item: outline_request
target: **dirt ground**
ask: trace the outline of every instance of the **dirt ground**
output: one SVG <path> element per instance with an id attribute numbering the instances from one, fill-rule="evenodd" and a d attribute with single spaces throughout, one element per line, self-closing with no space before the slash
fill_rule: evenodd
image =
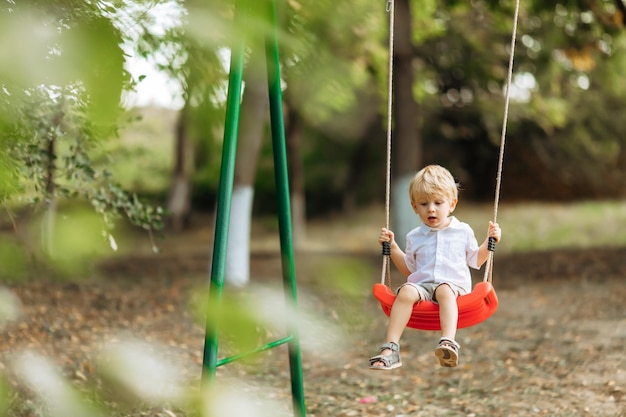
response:
<path id="1" fill-rule="evenodd" d="M 303 349 L 302 355 L 307 415 L 319 417 L 364 416 L 575 416 L 614 417 L 626 415 L 626 248 L 620 249 L 569 250 L 515 255 L 495 255 L 494 282 L 499 298 L 499 309 L 487 322 L 458 332 L 461 349 L 460 366 L 454 369 L 440 368 L 433 352 L 438 336 L 435 332 L 406 331 L 401 344 L 403 367 L 389 372 L 367 370 L 367 361 L 383 338 L 386 319 L 370 293 L 371 285 L 379 280 L 381 259 L 375 254 L 331 254 L 315 251 L 299 254 L 296 260 L 299 306 L 304 311 L 312 311 L 328 324 L 313 337 L 311 328 L 301 329 Z M 22 317 L 0 329 L 0 372 L 10 375 L 12 354 L 30 349 L 50 357 L 68 378 L 81 387 L 99 379 L 94 357 L 105 344 L 125 334 L 142 341 L 168 347 L 168 358 L 190 384 L 199 386 L 204 338 L 203 323 L 190 312 L 190 300 L 207 279 L 208 249 L 198 247 L 194 250 L 172 246 L 161 255 L 131 255 L 102 263 L 93 279 L 77 282 L 36 280 L 6 285 L 19 297 L 23 305 Z M 291 415 L 289 372 L 285 346 L 280 346 L 245 364 L 230 364 L 218 369 L 216 381 L 237 379 L 242 395 L 258 395 L 280 405 L 269 415 Z M 255 284 L 280 284 L 280 258 L 275 252 L 254 252 L 251 268 Z M 128 416 L 184 416 L 183 412 L 172 409 L 140 406 L 126 412 Z M 38 416 L 31 408 L 15 403 L 28 397 L 25 393 L 10 405 L 15 417 Z M 342 288 L 344 279 L 352 290 L 346 293 Z"/>

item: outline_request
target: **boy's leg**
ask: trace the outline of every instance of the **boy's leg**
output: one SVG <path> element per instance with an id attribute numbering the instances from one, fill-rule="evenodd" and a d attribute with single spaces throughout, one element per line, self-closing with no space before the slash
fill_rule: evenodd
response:
<path id="1" fill-rule="evenodd" d="M 392 342 L 398 345 L 403 332 L 410 318 L 414 304 L 420 300 L 420 295 L 417 289 L 412 285 L 405 285 L 400 288 L 390 314 L 389 321 L 387 329 L 385 342 Z M 384 356 L 391 355 L 392 353 L 391 349 L 384 349 L 379 353 Z M 384 362 L 374 362 L 371 366 L 384 366 Z"/>
<path id="2" fill-rule="evenodd" d="M 436 288 L 435 295 L 436 299 L 439 305 L 440 323 L 442 332 L 441 335 L 442 337 L 454 339 L 456 334 L 458 319 L 458 314 L 457 295 L 448 284 L 443 284 Z"/>
<path id="3" fill-rule="evenodd" d="M 398 343 L 401 336 L 404 331 L 412 313 L 413 307 L 416 302 L 420 301 L 420 295 L 416 287 L 412 285 L 405 285 L 400 288 L 390 314 L 386 335 L 386 341 L 391 342 Z"/>
<path id="4" fill-rule="evenodd" d="M 439 359 L 441 366 L 450 367 L 455 367 L 458 363 L 458 358 L 459 346 L 455 339 L 458 320 L 458 316 L 457 293 L 447 284 L 443 284 L 438 287 L 435 292 L 436 299 L 439 304 L 440 323 L 442 332 L 439 345 L 435 351 L 435 354 Z"/>

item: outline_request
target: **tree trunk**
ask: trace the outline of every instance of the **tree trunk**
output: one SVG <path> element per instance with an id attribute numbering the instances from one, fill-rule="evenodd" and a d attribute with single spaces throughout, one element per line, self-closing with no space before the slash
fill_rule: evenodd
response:
<path id="1" fill-rule="evenodd" d="M 381 118 L 377 115 L 369 120 L 363 120 L 362 123 L 368 127 L 364 130 L 369 133 L 362 134 L 355 150 L 350 158 L 349 170 L 344 187 L 344 193 L 342 203 L 342 212 L 348 215 L 356 209 L 357 203 L 357 191 L 362 183 L 371 164 L 369 163 L 368 156 L 372 148 L 377 149 L 382 143 L 379 139 L 385 137 L 385 133 L 379 130 L 382 125 Z"/>
<path id="2" fill-rule="evenodd" d="M 56 146 L 57 136 L 56 132 L 61 129 L 63 114 L 62 104 L 61 103 L 52 123 L 53 128 L 47 137 L 46 152 L 47 163 L 46 167 L 45 190 L 46 210 L 42 224 L 42 244 L 45 250 L 49 255 L 54 256 L 54 249 L 53 238 L 55 231 L 55 223 L 57 211 L 56 188 L 55 180 L 56 166 Z"/>
<path id="3" fill-rule="evenodd" d="M 229 284 L 240 286 L 246 285 L 249 281 L 250 275 L 249 261 L 250 257 L 250 245 L 252 212 L 255 180 L 258 160 L 269 106 L 267 88 L 264 51 L 262 44 L 255 44 L 251 53 L 249 63 L 244 73 L 245 88 L 241 107 L 238 139 L 229 230 L 229 235 L 226 262 L 225 281 Z"/>
<path id="4" fill-rule="evenodd" d="M 55 149 L 56 137 L 52 135 L 48 139 L 46 150 L 47 165 L 46 170 L 46 182 L 45 186 L 46 210 L 42 226 L 42 243 L 47 253 L 53 256 L 53 238 L 55 226 L 55 222 L 57 207 L 55 195 L 55 184 L 54 180 L 55 176 Z"/>
<path id="5" fill-rule="evenodd" d="M 194 153 L 193 144 L 188 135 L 187 126 L 189 119 L 189 104 L 185 103 L 178 116 L 175 134 L 175 159 L 172 188 L 171 187 L 167 206 L 170 213 L 170 225 L 174 231 L 181 231 L 188 222 L 191 210 L 191 187 L 190 180 L 194 170 L 193 153 Z"/>
<path id="6" fill-rule="evenodd" d="M 288 128 L 286 136 L 286 146 L 289 170 L 289 179 L 292 220 L 293 241 L 296 249 L 301 248 L 306 238 L 306 201 L 305 192 L 304 167 L 299 154 L 302 125 L 301 120 L 298 114 L 293 108 L 289 108 L 288 115 Z"/>
<path id="7" fill-rule="evenodd" d="M 394 126 L 392 162 L 392 178 L 391 203 L 393 214 L 392 218 L 394 231 L 398 237 L 397 241 L 400 246 L 404 248 L 404 237 L 410 230 L 416 226 L 416 218 L 411 206 L 408 194 L 408 185 L 416 170 L 421 163 L 421 138 L 419 133 L 418 114 L 418 107 L 413 95 L 413 88 L 414 78 L 412 65 L 413 53 L 410 0 L 398 0 L 395 8 L 394 83 L 394 108 L 395 122 Z"/>

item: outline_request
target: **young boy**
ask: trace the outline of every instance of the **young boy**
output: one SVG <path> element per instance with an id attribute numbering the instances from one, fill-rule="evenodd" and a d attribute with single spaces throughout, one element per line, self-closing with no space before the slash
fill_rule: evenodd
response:
<path id="1" fill-rule="evenodd" d="M 410 183 L 409 190 L 412 207 L 423 223 L 406 235 L 406 254 L 402 251 L 395 241 L 393 232 L 383 227 L 379 237 L 379 243 L 390 242 L 391 250 L 390 258 L 399 271 L 407 277 L 407 282 L 400 287 L 390 314 L 386 335 L 386 343 L 380 346 L 378 355 L 370 358 L 370 369 L 383 370 L 393 369 L 401 366 L 399 340 L 409 320 L 414 304 L 423 300 L 433 301 L 439 304 L 440 313 L 441 337 L 435 353 L 442 367 L 457 367 L 460 347 L 455 340 L 458 316 L 457 296 L 471 292 L 472 281 L 468 266 L 479 269 L 488 257 L 488 238 L 479 246 L 470 226 L 451 216 L 458 201 L 458 186 L 448 169 L 436 165 L 429 165 L 418 172 Z M 501 233 L 499 225 L 489 221 L 488 236 L 500 241 Z"/>

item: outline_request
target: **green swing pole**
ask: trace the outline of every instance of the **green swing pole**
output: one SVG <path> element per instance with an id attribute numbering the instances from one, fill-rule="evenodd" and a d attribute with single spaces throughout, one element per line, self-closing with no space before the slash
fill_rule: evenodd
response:
<path id="1" fill-rule="evenodd" d="M 209 301 L 209 306 L 221 305 L 223 288 L 225 279 L 226 257 L 234 176 L 240 108 L 244 60 L 244 45 L 243 38 L 238 38 L 231 50 L 230 67 L 222 156 L 218 194 L 214 241 L 210 282 Z M 203 381 L 214 380 L 218 361 L 218 329 L 215 321 L 207 319 L 206 326 L 202 377 Z M 235 20 L 237 20 L 237 14 L 239 0 L 235 3 Z"/>
<path id="2" fill-rule="evenodd" d="M 289 185 L 288 176 L 281 82 L 277 35 L 277 19 L 276 0 L 271 0 L 269 5 L 270 19 L 272 30 L 266 39 L 266 59 L 268 83 L 275 180 L 277 190 L 279 227 L 283 281 L 286 300 L 291 300 L 292 311 L 297 311 L 297 297 L 295 273 L 294 250 L 292 232 Z M 292 337 L 288 344 L 291 377 L 292 399 L 295 415 L 299 417 L 306 417 L 301 353 L 298 332 L 295 325 L 291 324 L 288 330 Z"/>
<path id="3" fill-rule="evenodd" d="M 279 208 L 278 216 L 279 224 L 283 281 L 286 299 L 294 309 L 297 305 L 294 253 L 291 223 L 290 196 L 289 190 L 284 123 L 282 109 L 282 99 L 279 56 L 278 51 L 276 5 L 275 0 L 267 0 L 269 5 L 269 16 L 272 30 L 266 39 L 266 56 L 272 137 L 275 168 L 274 169 Z M 232 49 L 226 111 L 226 117 L 218 198 L 209 298 L 209 306 L 221 305 L 225 273 L 227 243 L 235 164 L 240 108 L 241 89 L 243 76 L 244 48 L 243 40 L 239 39 Z M 291 374 L 292 400 L 295 417 L 306 417 L 301 352 L 298 334 L 295 326 L 290 325 L 289 336 L 266 345 L 246 354 L 238 355 L 218 361 L 218 328 L 213 320 L 207 319 L 203 363 L 203 382 L 214 380 L 217 367 L 236 360 L 242 357 L 275 347 L 287 342 Z M 235 1 L 235 20 L 238 16 L 240 0 Z"/>

